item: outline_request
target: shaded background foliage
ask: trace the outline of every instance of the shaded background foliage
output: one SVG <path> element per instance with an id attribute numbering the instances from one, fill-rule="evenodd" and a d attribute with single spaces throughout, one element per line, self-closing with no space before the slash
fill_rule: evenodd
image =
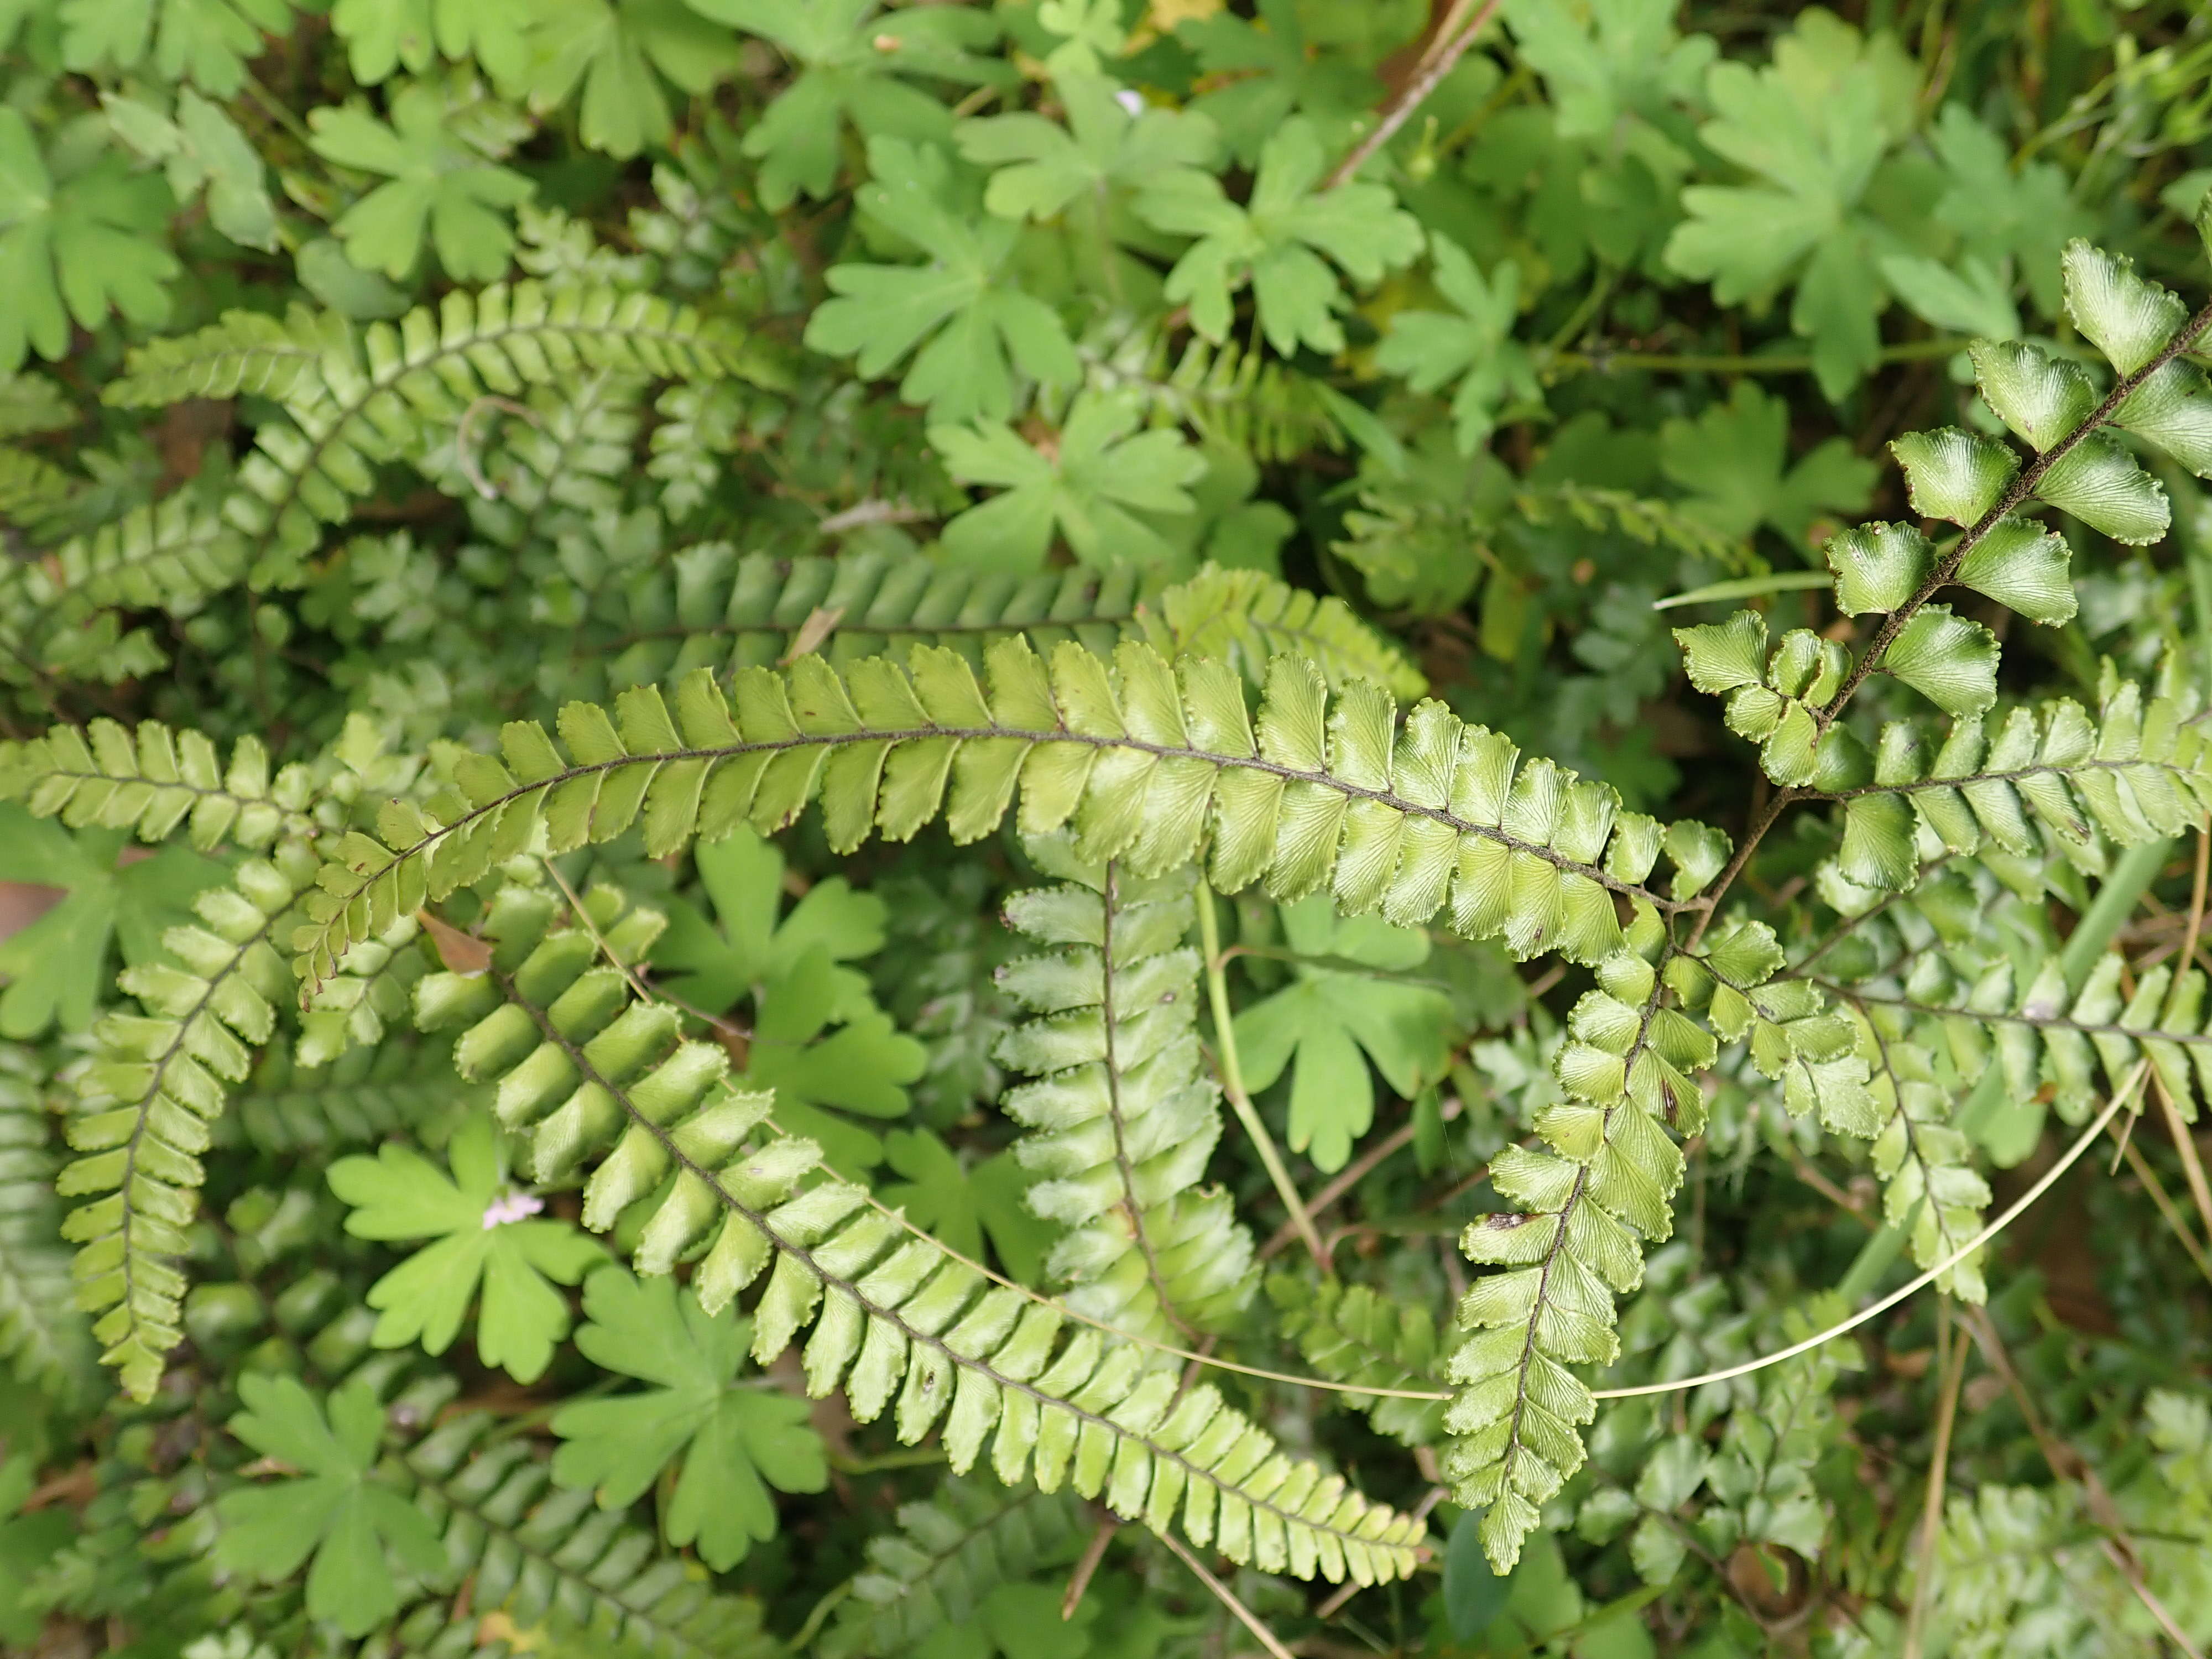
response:
<path id="1" fill-rule="evenodd" d="M 1936 425 L 1997 434 L 1964 346 L 2020 338 L 2094 362 L 2063 303 L 2061 249 L 2085 236 L 2188 296 L 2207 286 L 2192 216 L 2212 180 L 2212 36 L 2200 7 L 2089 0 L 1838 6 L 1046 0 L 883 6 L 864 0 L 26 0 L 0 6 L 0 699 L 9 738 L 106 718 L 207 734 L 97 762 L 215 778 L 251 805 L 135 859 L 124 817 L 60 822 L 0 800 L 0 879 L 48 908 L 0 949 L 0 1647 L 41 1654 L 652 1652 L 1111 1656 L 1255 1651 L 1256 1638 L 1160 1542 L 1074 1497 L 967 1474 L 748 1358 L 757 1308 L 708 1312 L 630 1276 L 579 1226 L 580 1178 L 534 1172 L 416 1011 L 479 961 L 481 915 L 398 925 L 300 1007 L 281 960 L 252 956 L 203 1059 L 232 1097 L 173 1182 L 175 1326 L 106 1372 L 74 1286 L 58 1170 L 103 1084 L 100 1018 L 194 1007 L 214 972 L 172 936 L 258 938 L 314 879 L 280 849 L 357 827 L 520 720 L 650 681 L 943 641 L 972 659 L 1004 632 L 1227 657 L 1255 684 L 1278 648 L 1449 707 L 1660 813 L 1744 832 L 1776 786 L 1685 672 L 1670 628 L 1719 622 L 1735 602 L 1838 641 L 1820 547 L 1861 517 L 1911 517 L 1889 441 Z M 1223 1378 L 1236 1410 L 1430 1525 L 1420 1571 L 1352 1597 L 1216 1559 L 1227 1588 L 1297 1653 L 2160 1653 L 2212 1638 L 2207 1261 L 2184 1146 L 2152 1113 L 2121 1156 L 2084 1162 L 1993 1253 L 1986 1309 L 1923 1297 L 1801 1361 L 1609 1411 L 1508 1577 L 1437 1485 L 1437 1406 Z M 1000 972 L 1035 951 L 1014 895 L 1069 876 L 1068 856 L 1004 832 L 963 851 L 939 830 L 840 857 L 814 819 L 658 858 L 636 834 L 562 856 L 532 892 L 569 902 L 829 1159 L 946 1243 L 1041 1287 L 1074 1281 L 1083 1202 L 1016 1097 L 1029 1005 Z M 1561 1097 L 1553 1066 L 1585 973 L 1455 937 L 1247 893 L 1224 907 L 1231 1029 L 1334 1272 L 1316 1271 L 1242 1126 L 1194 1131 L 1177 1224 L 1249 1228 L 1201 1339 L 1253 1365 L 1382 1388 L 1441 1388 L 1466 1223 L 1503 1205 L 1487 1164 Z M 1701 1374 L 1802 1336 L 1905 1271 L 1863 1255 L 1903 1155 L 1823 1130 L 1732 1060 L 1711 1076 L 1677 1223 L 1623 1309 L 1612 1388 Z M 2008 701 L 2212 669 L 2212 505 L 2170 466 L 2172 532 L 2139 547 L 2062 516 L 2079 612 L 2045 629 L 1976 597 L 1959 608 L 2002 636 Z M 1937 872 L 1869 935 L 1909 958 L 1978 914 L 2027 971 L 2087 922 L 2089 879 L 2057 856 L 2033 884 Z M 2030 1109 L 1912 1166 L 2010 1198 L 2056 1156 L 2071 1097 L 2041 1077 Z M 2135 909 L 2101 922 L 2131 987 L 2196 943 L 2187 842 L 2149 860 Z M 1742 879 L 1810 947 L 1832 830 L 1787 818 Z M 497 319 L 538 302 L 572 325 L 568 356 L 532 360 Z M 446 331 L 434 384 L 389 365 Z M 1190 1066 L 1212 1079 L 1222 1036 L 1207 1008 Z M 1875 680 L 1871 715 L 1916 707 Z"/>

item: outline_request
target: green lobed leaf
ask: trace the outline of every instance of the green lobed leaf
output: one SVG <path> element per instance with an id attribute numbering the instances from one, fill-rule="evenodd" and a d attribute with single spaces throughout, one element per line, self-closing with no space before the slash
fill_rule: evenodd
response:
<path id="1" fill-rule="evenodd" d="M 434 1356 L 451 1347 L 471 1305 L 478 1304 L 477 1350 L 484 1364 L 502 1366 L 520 1382 L 535 1381 L 551 1362 L 554 1345 L 569 1329 L 569 1308 L 553 1285 L 575 1284 L 605 1255 L 599 1244 L 566 1221 L 530 1218 L 544 1208 L 541 1201 L 507 1185 L 495 1130 L 483 1119 L 471 1118 L 449 1145 L 450 1176 L 407 1146 L 387 1143 L 376 1156 L 341 1158 L 327 1172 L 331 1189 L 351 1208 L 345 1228 L 356 1237 L 391 1242 L 433 1241 L 380 1278 L 368 1292 L 368 1304 L 380 1312 L 372 1339 L 380 1347 L 420 1344 Z"/>
<path id="2" fill-rule="evenodd" d="M 711 1316 L 665 1277 L 640 1280 L 619 1267 L 605 1267 L 591 1274 L 584 1288 L 585 1323 L 574 1337 L 580 1352 L 604 1370 L 655 1385 L 647 1389 L 567 1404 L 554 1414 L 550 1427 L 564 1442 L 554 1458 L 554 1479 L 564 1485 L 593 1488 L 602 1508 L 624 1508 L 649 1491 L 672 1464 L 677 1471 L 661 1504 L 663 1534 L 672 1545 L 696 1546 L 710 1567 L 726 1571 L 778 1529 L 776 1511 L 768 1489 L 801 1493 L 820 1492 L 828 1485 L 828 1467 L 805 1401 L 740 1382 L 750 1325 L 727 1309 Z"/>
<path id="3" fill-rule="evenodd" d="M 247 1374 L 237 1383 L 243 1410 L 227 1425 L 232 1436 L 295 1473 L 269 1484 L 234 1489 L 217 1499 L 215 1509 L 223 1523 L 217 1550 L 226 1566 L 269 1583 L 280 1583 L 307 1565 L 306 1603 L 309 1614 L 357 1638 L 376 1627 L 400 1606 L 403 1574 L 434 1581 L 442 1577 L 447 1559 L 429 1520 L 396 1487 L 376 1475 L 385 1413 L 368 1382 L 355 1382 L 329 1395 L 326 1404 L 293 1376 Z"/>

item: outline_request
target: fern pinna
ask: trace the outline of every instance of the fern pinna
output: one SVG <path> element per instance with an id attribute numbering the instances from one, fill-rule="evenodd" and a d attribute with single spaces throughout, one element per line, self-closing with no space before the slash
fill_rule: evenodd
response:
<path id="1" fill-rule="evenodd" d="M 1973 344 L 1971 424 L 1892 444 L 1915 521 L 1863 523 L 1824 543 L 1835 614 L 1742 611 L 1674 630 L 1689 680 L 1765 783 L 1742 835 L 1636 809 L 1431 696 L 1423 666 L 1342 603 L 1249 568 L 981 570 L 872 542 L 830 556 L 672 532 L 713 487 L 679 449 L 718 416 L 698 389 L 788 387 L 784 347 L 549 259 L 547 274 L 362 325 L 337 311 L 236 312 L 191 336 L 139 347 L 106 400 L 255 398 L 269 412 L 250 453 L 208 499 L 170 500 L 0 571 L 0 638 L 21 702 L 64 678 L 118 684 L 161 667 L 149 617 L 279 591 L 404 612 L 420 551 L 398 536 L 327 553 L 321 526 L 349 523 L 400 463 L 479 501 L 468 531 L 547 575 L 546 594 L 428 590 L 404 624 L 493 651 L 510 631 L 531 672 L 449 723 L 320 712 L 300 731 L 64 722 L 0 750 L 0 792 L 31 818 L 211 856 L 80 1052 L 0 1070 L 0 1357 L 46 1390 L 85 1388 L 93 1350 L 189 1449 L 131 1446 L 94 1477 L 110 1509 L 176 1503 L 180 1527 L 155 1575 L 176 1598 L 236 1607 L 233 1578 L 298 1585 L 276 1631 L 330 1627 L 368 1654 L 529 1651 L 550 1640 L 672 1654 L 769 1652 L 754 1605 L 699 1587 L 775 1529 L 768 1485 L 751 1480 L 758 1527 L 716 1529 L 700 1513 L 713 1456 L 773 1461 L 729 1424 L 823 1432 L 793 1401 L 729 1411 L 744 1389 L 837 1397 L 947 1469 L 933 1496 L 906 1503 L 808 1636 L 833 1653 L 891 1651 L 979 1619 L 1006 1581 L 1077 1567 L 1074 1598 L 1121 1522 L 1261 1573 L 1366 1586 L 1413 1577 L 1437 1556 L 1430 1510 L 1448 1495 L 1498 1574 L 1572 1517 L 1592 1541 L 1625 1534 L 1639 1573 L 1665 1584 L 1694 1549 L 1719 1573 L 1739 1542 L 1812 1553 L 1809 1471 L 1836 1431 L 1818 1358 L 1749 1386 L 1713 1445 L 1598 1408 L 1615 1395 L 1731 1381 L 1735 1370 L 1625 1386 L 1620 1300 L 1674 1233 L 1678 1194 L 1722 1113 L 1744 1158 L 1832 1136 L 1881 1192 L 1869 1261 L 1903 1252 L 1957 1303 L 1988 1295 L 1991 1146 L 2033 1146 L 2046 1108 L 2078 1127 L 2140 1084 L 2179 1125 L 2212 1093 L 2212 1007 L 2191 924 L 2172 959 L 2136 959 L 2114 944 L 2172 840 L 2212 810 L 2203 689 L 2179 653 L 2096 665 L 2094 702 L 2007 697 L 1999 629 L 2075 616 L 2072 544 L 2033 515 L 2048 508 L 2116 543 L 2155 540 L 2170 520 L 2142 455 L 2212 477 L 2212 400 L 2193 359 L 2212 307 L 2195 313 L 2083 240 L 2060 281 L 2073 327 L 2102 364 L 2014 339 Z M 1340 1275 L 1288 1182 L 1286 1237 L 1313 1260 L 1270 1271 L 1219 1158 L 1225 1101 L 1258 1125 L 1236 1057 L 1227 964 L 1269 962 L 1267 917 L 1301 900 L 1517 961 L 1556 958 L 1563 1018 L 1513 980 L 1520 1030 L 1480 1054 L 1480 1032 L 1417 1089 L 1447 1076 L 1464 1095 L 1518 1065 L 1528 1121 L 1499 1130 L 1480 1177 L 1502 1206 L 1466 1225 L 1451 1273 L 1477 1269 L 1449 1307 L 1397 1306 L 1388 1286 Z M 997 909 L 1007 938 L 989 981 L 1014 1014 L 990 1058 L 1012 1079 L 962 1159 L 928 1134 L 848 1166 L 747 1079 L 776 1046 L 875 1012 L 867 930 L 827 899 L 810 921 L 705 874 L 742 980 L 716 1006 L 655 982 L 670 889 L 712 842 L 817 831 L 830 856 L 935 835 L 1014 869 Z M 1347 401 L 1225 345 L 1086 344 L 1144 410 L 1267 454 L 1358 435 Z M 574 1346 L 608 1373 L 680 1394 L 698 1420 L 626 1469 L 623 1424 L 684 1414 L 656 1395 L 598 1395 L 550 1415 L 557 1454 L 432 1376 L 479 1306 L 477 1357 L 532 1384 L 568 1362 L 568 1286 L 592 1321 Z M 1762 591 L 1737 537 L 1624 489 L 1557 483 L 1519 491 L 1511 510 L 1662 543 Z M 1425 1478 L 1352 1469 L 1279 1425 L 1264 1386 L 1317 1387 L 1365 1412 Z M 210 1159 L 355 1152 L 291 1215 L 251 1195 L 202 1214 Z M 684 480 L 638 514 L 613 483 L 652 406 L 662 471 Z M 611 1309 L 689 1334 L 693 1364 L 623 1355 Z M 1384 489 L 1344 520 L 1368 568 L 1412 526 Z M 337 1263 L 287 1288 L 248 1280 L 316 1236 Z M 173 1378 L 250 1352 L 209 1399 L 180 1400 Z M 481 426 L 519 423 L 496 455 L 512 489 L 483 478 Z M 45 1103 L 67 1090 L 72 1156 L 52 1158 Z M 112 1592 L 88 1534 L 64 1576 Z M 432 1241 L 368 1284 L 375 1244 Z M 1239 944 L 1213 938 L 1217 896 L 1239 899 Z"/>

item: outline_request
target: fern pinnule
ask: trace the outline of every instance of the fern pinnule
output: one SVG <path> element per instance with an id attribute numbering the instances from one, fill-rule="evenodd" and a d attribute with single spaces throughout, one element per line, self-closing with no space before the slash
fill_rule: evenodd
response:
<path id="1" fill-rule="evenodd" d="M 1312 1280 L 1292 1273 L 1271 1273 L 1266 1285 L 1284 1333 L 1297 1343 L 1307 1363 L 1331 1381 L 1404 1390 L 1442 1388 L 1446 1352 L 1433 1316 L 1419 1303 L 1401 1303 L 1370 1286 L 1328 1279 Z M 1443 1406 L 1437 1401 L 1354 1394 L 1345 1396 L 1346 1404 L 1366 1412 L 1376 1430 L 1415 1447 L 1433 1444 L 1443 1436 Z"/>
<path id="2" fill-rule="evenodd" d="M 1069 639 L 1103 656 L 1121 638 L 1142 638 L 1170 659 L 1214 656 L 1231 662 L 1256 685 L 1276 654 L 1313 659 L 1337 688 L 1354 678 L 1372 678 L 1401 696 L 1419 696 L 1426 684 L 1406 657 L 1336 599 L 1313 595 L 1261 572 L 1208 567 L 1173 586 L 1126 565 L 1102 573 L 1077 570 L 1025 576 L 949 567 L 923 555 L 896 556 L 874 551 L 782 560 L 715 542 L 685 549 L 652 569 L 617 576 L 593 599 L 590 635 L 580 641 L 572 684 L 599 694 L 678 678 L 699 666 L 715 666 L 726 682 L 741 668 L 777 666 L 805 641 L 841 669 L 872 655 L 902 659 L 915 643 L 951 647 L 980 669 L 989 646 L 1018 632 L 1044 653 Z"/>
<path id="3" fill-rule="evenodd" d="M 271 1154 L 288 1155 L 340 1147 L 371 1146 L 389 1136 L 420 1128 L 446 1112 L 480 1104 L 465 1087 L 457 1088 L 449 1045 L 398 1031 L 378 1044 L 357 1044 L 324 1063 L 311 1066 L 301 1057 L 300 1044 L 279 1036 L 263 1051 L 252 1076 L 240 1091 L 217 1139 L 238 1139 Z"/>
<path id="4" fill-rule="evenodd" d="M 133 830 L 144 842 L 159 843 L 185 825 L 193 845 L 204 852 L 226 843 L 261 850 L 277 840 L 305 841 L 319 828 L 311 813 L 316 793 L 307 768 L 295 763 L 272 775 L 261 739 L 248 734 L 234 743 L 228 766 L 209 738 L 195 731 L 175 732 L 152 720 L 129 729 L 112 720 L 98 719 L 82 729 L 60 725 L 29 742 L 0 744 L 0 799 L 21 799 L 35 816 L 57 817 L 73 829 L 91 826 Z"/>
<path id="5" fill-rule="evenodd" d="M 566 1642 L 601 1652 L 634 1652 L 678 1659 L 769 1659 L 785 1650 L 765 1629 L 757 1602 L 714 1590 L 678 1553 L 665 1550 L 621 1511 L 599 1509 L 589 1488 L 563 1489 L 553 1485 L 550 1456 L 526 1437 L 501 1436 L 496 1418 L 481 1411 L 439 1416 L 433 1395 L 399 1402 L 414 1421 L 436 1421 L 398 1461 L 415 1485 L 413 1501 L 439 1530 L 453 1583 L 471 1586 L 467 1607 L 502 1611 L 515 1632 L 547 1628 Z M 458 1659 L 482 1652 L 485 1626 L 481 1615 L 459 1611 L 452 1594 L 426 1595 L 362 1647 L 363 1659 L 401 1659 L 402 1655 Z"/>

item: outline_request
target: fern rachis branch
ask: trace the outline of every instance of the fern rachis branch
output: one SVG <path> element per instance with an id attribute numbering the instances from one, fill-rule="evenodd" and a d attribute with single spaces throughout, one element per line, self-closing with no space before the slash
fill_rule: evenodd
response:
<path id="1" fill-rule="evenodd" d="M 545 1039 L 560 1048 L 579 1076 L 618 1103 L 630 1124 L 647 1130 L 672 1168 L 696 1178 L 724 1206 L 772 1241 L 775 1250 L 794 1258 L 822 1286 L 833 1286 L 870 1319 L 897 1330 L 910 1346 L 936 1352 L 952 1369 L 975 1370 L 1000 1389 L 1025 1396 L 1040 1407 L 1070 1414 L 1085 1426 L 1115 1440 L 1133 1439 L 1153 1458 L 1176 1464 L 1186 1480 L 1232 1492 L 1216 1471 L 1116 1424 L 1105 1416 L 1043 1390 L 1030 1381 L 1010 1376 L 982 1358 L 960 1354 L 936 1332 L 922 1330 L 904 1318 L 898 1309 L 884 1306 L 863 1293 L 858 1282 L 823 1268 L 812 1251 L 785 1238 L 775 1231 L 768 1215 L 744 1204 L 722 1184 L 719 1171 L 692 1158 L 670 1129 L 638 1109 L 625 1089 L 601 1073 L 585 1050 L 532 1002 L 516 994 L 510 976 L 495 975 L 512 1005 L 525 1008 Z M 1332 1534 L 1358 1548 L 1370 1541 L 1326 1521 L 1308 1520 L 1248 1492 L 1236 1494 L 1254 1510 L 1266 1511 L 1283 1525 Z"/>

